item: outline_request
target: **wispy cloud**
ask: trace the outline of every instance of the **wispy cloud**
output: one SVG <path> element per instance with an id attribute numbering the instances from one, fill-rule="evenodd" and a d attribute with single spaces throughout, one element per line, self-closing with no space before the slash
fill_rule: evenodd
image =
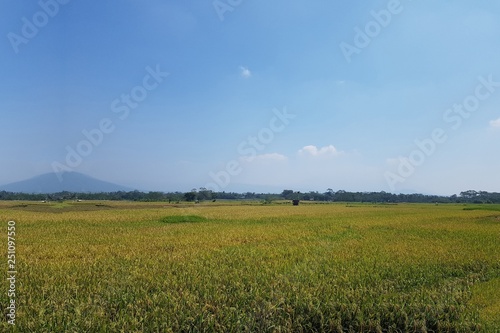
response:
<path id="1" fill-rule="evenodd" d="M 262 161 L 285 161 L 289 158 L 284 155 L 277 153 L 269 153 L 267 154 L 263 154 L 252 157 L 242 157 L 241 160 L 245 162 Z"/>
<path id="2" fill-rule="evenodd" d="M 391 167 L 397 167 L 399 164 L 402 157 L 395 158 L 391 157 L 386 159 L 386 164 Z"/>
<path id="3" fill-rule="evenodd" d="M 251 71 L 246 67 L 242 66 L 240 66 L 240 73 L 241 77 L 245 78 L 246 79 L 251 77 L 252 75 Z"/>
<path id="4" fill-rule="evenodd" d="M 491 127 L 498 129 L 500 129 L 500 118 L 499 118 L 495 120 L 491 120 L 489 123 Z"/>
<path id="5" fill-rule="evenodd" d="M 319 148 L 313 145 L 309 145 L 304 147 L 298 151 L 299 156 L 311 156 L 315 157 L 326 156 L 337 156 L 343 153 L 342 152 L 342 151 L 337 150 L 333 145 L 329 145 L 324 147 Z"/>

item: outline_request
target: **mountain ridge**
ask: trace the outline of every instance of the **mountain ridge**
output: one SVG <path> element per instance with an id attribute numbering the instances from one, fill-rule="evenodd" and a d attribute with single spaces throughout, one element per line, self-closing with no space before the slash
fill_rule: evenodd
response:
<path id="1" fill-rule="evenodd" d="M 45 173 L 28 179 L 1 185 L 0 186 L 0 191 L 4 191 L 22 193 L 54 193 L 66 191 L 70 192 L 91 193 L 126 191 L 131 191 L 135 189 L 110 182 L 105 181 L 77 172 L 64 172 L 59 174 L 53 173 Z"/>

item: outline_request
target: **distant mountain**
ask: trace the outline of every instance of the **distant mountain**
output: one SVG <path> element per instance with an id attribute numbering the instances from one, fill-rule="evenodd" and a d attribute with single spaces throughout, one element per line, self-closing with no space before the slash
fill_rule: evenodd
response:
<path id="1" fill-rule="evenodd" d="M 76 172 L 65 172 L 58 175 L 55 173 L 50 173 L 44 174 L 25 180 L 4 185 L 0 185 L 0 191 L 18 192 L 27 193 L 53 193 L 65 191 L 74 192 L 93 192 L 91 193 L 102 192 L 131 191 L 134 189 L 104 181 Z"/>

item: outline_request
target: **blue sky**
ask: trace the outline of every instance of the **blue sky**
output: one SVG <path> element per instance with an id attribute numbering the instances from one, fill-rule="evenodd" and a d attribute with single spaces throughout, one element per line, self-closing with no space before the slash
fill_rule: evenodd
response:
<path id="1" fill-rule="evenodd" d="M 500 191 L 499 165 L 500 121 L 500 3 L 483 0 L 471 1 L 289 1 L 234 0 L 206 1 L 105 1 L 49 0 L 22 2 L 8 0 L 0 3 L 0 62 L 0 185 L 57 170 L 72 170 L 142 190 L 183 191 L 201 187 L 230 191 L 333 190 L 408 192 L 451 194 L 470 189 Z"/>

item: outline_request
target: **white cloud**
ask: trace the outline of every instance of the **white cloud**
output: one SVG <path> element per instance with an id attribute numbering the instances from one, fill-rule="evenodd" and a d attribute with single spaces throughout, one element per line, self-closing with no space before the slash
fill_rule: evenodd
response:
<path id="1" fill-rule="evenodd" d="M 500 129 L 500 118 L 498 118 L 498 119 L 490 121 L 490 123 L 489 123 L 491 127 Z"/>
<path id="2" fill-rule="evenodd" d="M 242 77 L 246 79 L 251 77 L 252 75 L 251 71 L 247 68 L 243 66 L 240 66 L 240 73 L 241 77 Z"/>
<path id="3" fill-rule="evenodd" d="M 298 152 L 300 156 L 312 156 L 316 157 L 323 156 L 337 156 L 341 154 L 342 154 L 342 152 L 338 150 L 332 145 L 327 146 L 319 148 L 313 145 L 308 145 L 299 150 Z"/>

